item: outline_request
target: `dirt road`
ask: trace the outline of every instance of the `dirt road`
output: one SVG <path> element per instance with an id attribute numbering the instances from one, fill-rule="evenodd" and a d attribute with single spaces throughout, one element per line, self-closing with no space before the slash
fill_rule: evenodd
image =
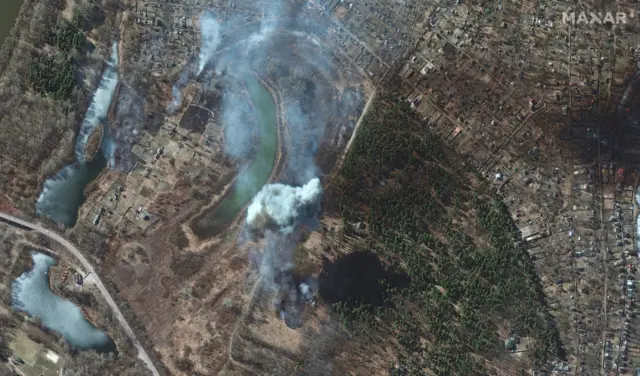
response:
<path id="1" fill-rule="evenodd" d="M 82 265 L 87 273 L 92 273 L 95 278 L 95 285 L 104 297 L 127 334 L 139 353 L 138 357 L 143 361 L 154 376 L 159 376 L 159 374 L 145 350 L 139 342 L 131 328 L 115 302 L 91 265 L 78 248 L 57 233 L 41 226 L 40 224 L 28 222 L 8 214 L 0 212 L 0 218 L 6 220 L 12 224 L 31 229 L 45 235 L 59 243 L 75 257 Z"/>
<path id="2" fill-rule="evenodd" d="M 340 171 L 345 160 L 347 154 L 354 140 L 362 122 L 365 116 L 369 110 L 371 105 L 374 101 L 376 97 L 377 91 L 376 87 L 371 94 L 364 108 L 362 113 L 355 126 L 352 134 L 344 150 L 335 170 L 336 171 Z"/>

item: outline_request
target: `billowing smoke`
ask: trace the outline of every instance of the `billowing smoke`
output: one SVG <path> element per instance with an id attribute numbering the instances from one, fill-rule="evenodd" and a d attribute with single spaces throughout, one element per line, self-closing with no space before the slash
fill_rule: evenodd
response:
<path id="1" fill-rule="evenodd" d="M 304 306 L 298 289 L 291 273 L 285 272 L 278 276 L 275 282 L 278 286 L 278 294 L 275 303 L 275 308 L 282 320 L 291 328 L 299 328 L 302 323 L 302 315 L 304 311 Z"/>
<path id="2" fill-rule="evenodd" d="M 182 91 L 189 81 L 190 77 L 189 70 L 186 70 L 181 72 L 178 79 L 172 88 L 172 99 L 167 108 L 167 112 L 171 114 L 176 111 L 181 107 L 182 103 Z"/>
<path id="3" fill-rule="evenodd" d="M 280 278 L 281 275 L 290 271 L 293 267 L 293 253 L 296 243 L 294 235 L 286 235 L 270 231 L 265 232 L 265 244 L 262 255 L 259 261 L 259 270 L 261 275 L 266 282 L 273 282 Z"/>
<path id="4" fill-rule="evenodd" d="M 260 266 L 260 272 L 264 280 L 273 287 L 276 294 L 274 307 L 288 327 L 297 328 L 301 326 L 305 303 L 315 304 L 315 295 L 318 291 L 316 279 L 310 279 L 306 282 L 296 283 L 292 271 L 294 267 L 293 258 L 296 243 L 295 230 L 298 226 L 316 218 L 318 214 L 322 189 L 319 178 L 314 178 L 302 187 L 294 187 L 283 184 L 271 184 L 264 186 L 254 198 L 248 210 L 246 223 L 251 231 L 265 234 L 265 246 Z"/>
<path id="5" fill-rule="evenodd" d="M 201 36 L 202 38 L 198 70 L 196 75 L 199 76 L 208 62 L 209 62 L 216 52 L 221 41 L 220 29 L 221 29 L 220 25 L 215 18 L 214 14 L 210 12 L 204 12 L 200 18 L 200 22 Z"/>
<path id="6" fill-rule="evenodd" d="M 333 54 L 324 50 L 326 46 L 318 42 L 328 31 L 326 20 L 306 11 L 306 2 L 290 2 L 255 3 L 260 17 L 245 15 L 237 16 L 230 13 L 218 20 L 212 11 L 204 12 L 200 18 L 201 46 L 196 76 L 204 89 L 221 93 L 220 124 L 224 131 L 224 153 L 239 164 L 242 172 L 236 182 L 236 189 L 254 189 L 258 181 L 250 169 L 243 169 L 247 161 L 256 158 L 256 141 L 263 130 L 255 123 L 257 106 L 247 94 L 248 76 L 257 76 L 277 93 L 279 114 L 286 124 L 285 136 L 278 139 L 287 156 L 282 172 L 282 180 L 290 184 L 270 184 L 260 188 L 248 208 L 246 225 L 252 235 L 261 237 L 262 250 L 258 263 L 262 281 L 273 289 L 275 297 L 274 307 L 287 325 L 293 328 L 300 327 L 305 304 L 314 304 L 318 283 L 307 276 L 295 276 L 293 260 L 301 225 L 313 225 L 318 216 L 322 191 L 315 155 L 325 134 L 325 124 L 334 123 L 338 116 L 349 116 L 339 111 L 336 98 L 340 97 L 334 85 L 341 78 L 333 64 Z M 179 91 L 173 97 L 180 99 Z"/>
<path id="7" fill-rule="evenodd" d="M 294 266 L 292 261 L 297 239 L 293 233 L 285 234 L 268 230 L 265 234 L 265 244 L 259 266 L 261 277 L 268 287 L 275 293 L 274 308 L 282 320 L 291 328 L 299 328 L 302 323 L 302 315 L 306 304 L 315 304 L 315 297 L 320 287 L 316 278 L 306 278 L 303 282 L 296 281 L 292 272 Z"/>
<path id="8" fill-rule="evenodd" d="M 286 234 L 291 233 L 297 225 L 302 223 L 317 216 L 322 192 L 322 187 L 318 178 L 313 178 L 308 183 L 301 187 L 294 187 L 282 184 L 271 184 L 264 186 L 254 198 L 248 209 L 247 216 L 247 223 L 250 229 L 263 232 L 269 229 Z"/>
<path id="9" fill-rule="evenodd" d="M 129 85 L 124 84 L 119 87 L 118 100 L 115 107 L 115 121 L 113 125 L 111 134 L 115 144 L 112 157 L 109 163 L 109 168 L 117 170 L 127 172 L 132 170 L 136 163 L 137 159 L 131 150 L 131 146 L 142 132 L 142 127 L 144 124 L 144 112 L 145 100 Z"/>
<path id="10" fill-rule="evenodd" d="M 260 272 L 264 281 L 273 288 L 275 295 L 275 309 L 289 328 L 297 328 L 301 326 L 305 303 L 314 304 L 314 297 L 318 290 L 317 284 L 313 278 L 306 282 L 296 283 L 292 271 L 294 267 L 293 261 L 293 254 L 296 244 L 295 229 L 300 225 L 315 219 L 318 214 L 322 189 L 319 178 L 314 178 L 302 187 L 295 187 L 283 184 L 271 184 L 264 186 L 254 198 L 248 209 L 246 222 L 249 229 L 265 236 L 265 246 L 260 265 Z"/>
<path id="11" fill-rule="evenodd" d="M 319 283 L 317 278 L 310 278 L 305 281 L 299 284 L 299 290 L 301 294 L 303 300 L 307 303 L 315 304 L 315 297 L 319 290 Z"/>

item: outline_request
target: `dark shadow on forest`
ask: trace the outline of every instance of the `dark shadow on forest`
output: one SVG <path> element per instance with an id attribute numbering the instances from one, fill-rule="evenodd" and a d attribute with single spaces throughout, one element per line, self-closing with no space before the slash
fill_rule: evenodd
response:
<path id="1" fill-rule="evenodd" d="M 325 259 L 322 271 L 319 278 L 319 293 L 323 300 L 330 304 L 341 302 L 347 302 L 358 303 L 375 307 L 385 306 L 389 295 L 389 288 L 403 289 L 409 287 L 410 279 L 406 274 L 401 274 L 390 270 L 385 267 L 374 253 L 367 251 L 357 251 L 341 257 L 332 262 Z"/>

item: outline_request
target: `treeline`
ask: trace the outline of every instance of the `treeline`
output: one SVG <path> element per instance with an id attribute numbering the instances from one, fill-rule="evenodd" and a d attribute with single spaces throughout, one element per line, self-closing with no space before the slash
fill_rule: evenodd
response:
<path id="1" fill-rule="evenodd" d="M 35 89 L 41 94 L 49 96 L 55 99 L 68 99 L 75 85 L 79 80 L 78 69 L 85 59 L 87 47 L 85 33 L 96 27 L 103 26 L 106 16 L 105 11 L 116 12 L 120 7 L 120 2 L 113 0 L 103 0 L 101 5 L 93 1 L 81 1 L 75 4 L 72 20 L 68 20 L 59 15 L 55 26 L 43 32 L 43 37 L 39 41 L 54 48 L 54 53 L 38 51 L 29 68 L 29 79 Z M 110 43 L 112 36 L 112 31 L 108 27 L 98 28 L 99 40 L 108 43 L 101 37 L 106 37 Z"/>
<path id="2" fill-rule="evenodd" d="M 424 368 L 443 375 L 488 375 L 481 359 L 491 359 L 506 352 L 498 331 L 513 330 L 522 337 L 531 337 L 531 354 L 535 367 L 544 365 L 550 359 L 563 354 L 557 330 L 550 322 L 542 291 L 534 268 L 526 251 L 517 244 L 516 228 L 505 205 L 498 196 L 492 196 L 485 182 L 476 187 L 471 186 L 470 171 L 451 150 L 447 149 L 414 114 L 405 102 L 396 102 L 390 107 L 388 99 L 375 105 L 365 117 L 342 169 L 334 181 L 336 198 L 333 205 L 348 222 L 366 221 L 370 229 L 365 241 L 392 269 L 405 273 L 411 280 L 409 287 L 401 290 L 390 285 L 386 304 L 380 307 L 364 306 L 355 301 L 343 302 L 333 306 L 345 325 L 367 335 L 383 330 L 394 334 L 400 349 L 401 365 L 389 369 L 392 375 L 422 375 Z M 358 236 L 354 231 L 347 227 L 347 236 Z"/>
<path id="3" fill-rule="evenodd" d="M 81 51 L 82 47 L 85 42 L 85 36 L 83 32 L 79 27 L 79 18 L 75 17 L 73 21 L 69 21 L 61 19 L 55 27 L 46 35 L 46 43 L 56 48 L 56 55 L 51 55 L 45 52 L 40 52 L 30 64 L 29 73 L 29 79 L 36 90 L 41 94 L 50 96 L 55 99 L 65 99 L 69 97 L 76 82 L 76 73 L 78 65 L 78 59 L 81 55 Z"/>
<path id="4" fill-rule="evenodd" d="M 109 38 L 108 33 L 99 33 L 96 29 L 101 22 L 111 30 L 117 14 L 108 12 L 118 0 L 78 0 L 71 2 L 56 0 L 25 0 L 14 25 L 0 50 L 0 188 L 16 206 L 27 213 L 33 214 L 35 200 L 40 190 L 44 177 L 50 176 L 71 160 L 76 131 L 87 109 L 93 89 L 90 85 L 77 85 L 72 83 L 71 78 L 96 84 L 106 56 L 110 47 L 99 42 L 91 52 L 83 46 L 78 47 L 78 28 L 99 41 L 103 38 Z M 72 10 L 74 18 L 68 22 L 65 18 Z"/>

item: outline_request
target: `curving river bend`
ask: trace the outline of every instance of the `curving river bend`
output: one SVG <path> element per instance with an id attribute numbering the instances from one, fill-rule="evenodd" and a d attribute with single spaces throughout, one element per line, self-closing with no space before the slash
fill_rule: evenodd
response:
<path id="1" fill-rule="evenodd" d="M 200 238 L 205 238 L 217 235 L 222 232 L 245 206 L 267 182 L 273 170 L 277 155 L 278 143 L 277 109 L 275 100 L 271 94 L 255 76 L 247 73 L 242 76 L 247 89 L 258 121 L 259 143 L 251 162 L 240 171 L 230 193 L 217 205 L 205 210 L 192 221 L 191 226 L 194 234 Z"/>

